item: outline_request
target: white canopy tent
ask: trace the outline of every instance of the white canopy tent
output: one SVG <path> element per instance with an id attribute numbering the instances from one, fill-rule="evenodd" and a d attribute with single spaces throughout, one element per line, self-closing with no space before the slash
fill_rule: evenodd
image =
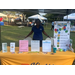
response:
<path id="1" fill-rule="evenodd" d="M 75 13 L 74 13 L 67 15 L 62 18 L 64 19 L 75 19 Z"/>
<path id="2" fill-rule="evenodd" d="M 8 16 L 2 13 L 0 13 L 0 16 L 2 17 L 6 17 Z"/>
<path id="3" fill-rule="evenodd" d="M 46 20 L 48 19 L 44 17 L 39 15 L 40 14 L 38 14 L 28 17 L 28 19 L 37 19 Z"/>

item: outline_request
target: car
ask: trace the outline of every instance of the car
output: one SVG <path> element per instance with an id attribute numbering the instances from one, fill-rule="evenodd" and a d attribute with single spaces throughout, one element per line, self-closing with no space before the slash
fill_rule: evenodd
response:
<path id="1" fill-rule="evenodd" d="M 14 21 L 16 25 L 22 26 L 20 25 L 26 26 L 27 24 L 27 23 L 26 19 L 24 23 L 20 18 L 16 18 L 18 19 L 14 19 L 16 20 Z"/>

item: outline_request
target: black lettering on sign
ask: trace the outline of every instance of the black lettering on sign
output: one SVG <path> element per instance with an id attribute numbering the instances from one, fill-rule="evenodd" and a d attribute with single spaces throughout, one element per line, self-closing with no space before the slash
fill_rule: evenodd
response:
<path id="1" fill-rule="evenodd" d="M 31 65 L 35 65 L 35 62 L 34 62 L 32 63 L 31 64 Z"/>
<path id="2" fill-rule="evenodd" d="M 39 61 L 38 63 L 37 61 L 36 65 L 40 65 Z"/>

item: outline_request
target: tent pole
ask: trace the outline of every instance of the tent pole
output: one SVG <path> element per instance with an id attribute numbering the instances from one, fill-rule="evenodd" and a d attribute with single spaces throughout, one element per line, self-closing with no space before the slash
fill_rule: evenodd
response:
<path id="1" fill-rule="evenodd" d="M 23 24 L 24 22 L 25 17 L 24 19 L 24 13 L 23 16 Z"/>
<path id="2" fill-rule="evenodd" d="M 67 10 L 67 20 L 68 18 L 68 8 Z"/>

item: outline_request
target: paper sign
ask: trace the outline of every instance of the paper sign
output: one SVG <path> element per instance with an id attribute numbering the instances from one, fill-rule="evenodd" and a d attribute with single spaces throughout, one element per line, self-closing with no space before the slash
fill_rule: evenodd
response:
<path id="1" fill-rule="evenodd" d="M 10 44 L 10 52 L 15 52 L 15 44 L 16 43 L 12 42 Z"/>
<path id="2" fill-rule="evenodd" d="M 2 43 L 2 52 L 7 52 L 7 43 Z"/>
<path id="3" fill-rule="evenodd" d="M 19 51 L 22 52 L 27 52 L 28 50 L 28 40 L 19 40 Z"/>
<path id="4" fill-rule="evenodd" d="M 38 51 L 39 53 L 40 49 L 40 41 L 38 40 L 31 40 L 31 51 Z"/>
<path id="5" fill-rule="evenodd" d="M 47 38 L 44 40 L 51 40 L 51 44 L 52 46 L 54 42 L 54 38 Z"/>
<path id="6" fill-rule="evenodd" d="M 43 40 L 42 43 L 42 51 L 45 52 L 51 52 L 51 41 L 49 40 Z"/>
<path id="7" fill-rule="evenodd" d="M 64 49 L 68 49 L 68 45 L 71 43 L 69 43 L 70 35 L 70 21 L 55 21 L 54 30 L 54 38 L 55 36 L 54 41 L 54 46 L 58 49 L 59 48 Z M 57 30 L 57 34 L 56 32 Z"/>

